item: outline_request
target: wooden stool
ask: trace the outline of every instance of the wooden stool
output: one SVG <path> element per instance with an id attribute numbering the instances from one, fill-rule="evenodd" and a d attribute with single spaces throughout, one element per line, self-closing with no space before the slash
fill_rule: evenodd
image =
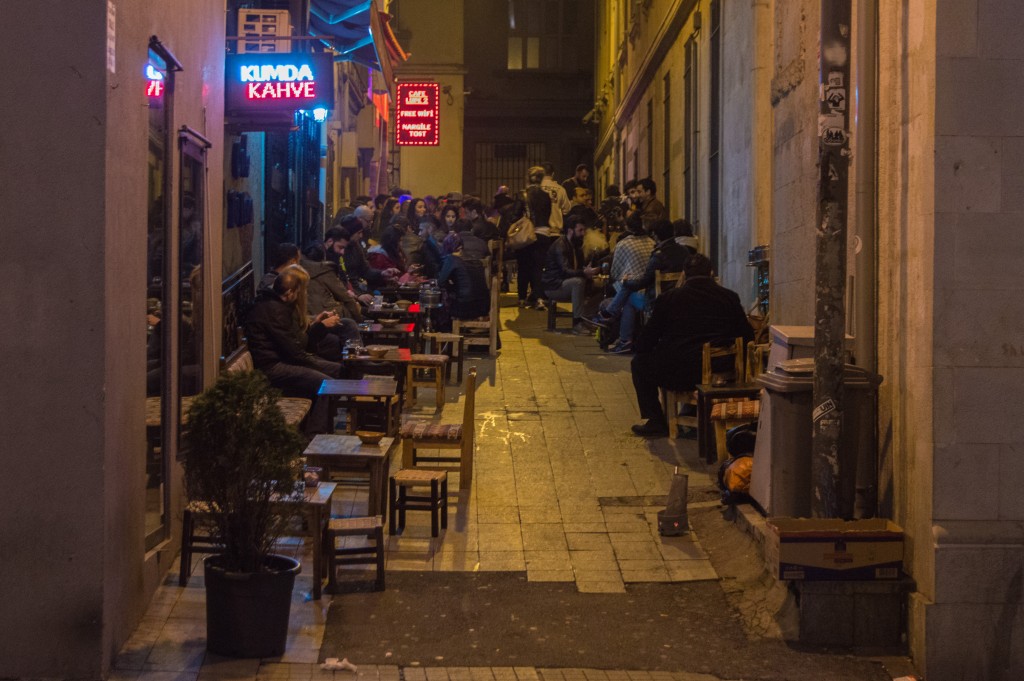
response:
<path id="1" fill-rule="evenodd" d="M 433 352 L 446 354 L 449 358 L 449 362 L 446 366 L 446 380 L 450 382 L 452 365 L 457 361 L 457 383 L 461 385 L 463 377 L 464 337 L 457 334 L 438 332 L 423 333 L 423 338 L 430 342 L 428 349 Z M 436 342 L 437 348 L 433 347 Z"/>
<path id="2" fill-rule="evenodd" d="M 431 512 L 431 537 L 438 537 L 439 527 L 446 530 L 448 513 L 447 498 L 447 472 L 416 469 L 403 469 L 389 479 L 389 529 L 392 536 L 404 530 L 406 510 L 426 510 Z M 407 494 L 406 488 L 427 486 L 431 487 L 429 496 Z"/>
<path id="3" fill-rule="evenodd" d="M 760 413 L 760 399 L 731 399 L 724 402 L 720 402 L 713 405 L 710 416 L 715 430 L 717 461 L 721 462 L 728 458 L 729 454 L 727 450 L 726 441 L 727 430 L 733 427 L 758 421 Z"/>
<path id="4" fill-rule="evenodd" d="M 572 318 L 571 312 L 566 312 L 559 310 L 557 301 L 552 300 L 548 300 L 547 317 L 547 331 L 556 331 L 556 321 L 558 317 L 567 318 Z"/>
<path id="5" fill-rule="evenodd" d="M 419 387 L 433 387 L 435 391 L 435 402 L 438 410 L 442 409 L 445 401 L 445 368 L 448 363 L 448 357 L 443 354 L 412 354 L 408 363 L 405 385 L 405 397 L 407 405 L 414 405 L 416 401 L 416 392 Z M 416 373 L 422 374 L 424 378 L 418 378 Z"/>
<path id="6" fill-rule="evenodd" d="M 385 586 L 383 518 L 379 516 L 344 518 L 331 518 L 325 533 L 325 547 L 328 569 L 328 593 L 336 593 L 337 585 L 337 566 L 353 564 L 368 565 L 376 565 L 376 591 L 384 590 Z M 348 536 L 362 536 L 373 537 L 374 546 L 340 548 L 336 547 L 336 539 Z"/>
<path id="7" fill-rule="evenodd" d="M 192 570 L 192 554 L 197 553 L 218 554 L 223 552 L 223 548 L 214 542 L 213 537 L 209 534 L 204 534 L 203 530 L 207 527 L 211 513 L 209 506 L 206 502 L 196 501 L 190 501 L 182 512 L 182 544 L 180 557 L 179 586 L 183 587 L 187 586 Z"/>
<path id="8" fill-rule="evenodd" d="M 696 414 L 686 415 L 679 414 L 680 406 L 685 405 L 697 406 L 693 391 L 679 392 L 666 389 L 662 389 L 663 407 L 668 426 L 670 439 L 678 439 L 681 426 L 696 429 L 698 425 Z"/>

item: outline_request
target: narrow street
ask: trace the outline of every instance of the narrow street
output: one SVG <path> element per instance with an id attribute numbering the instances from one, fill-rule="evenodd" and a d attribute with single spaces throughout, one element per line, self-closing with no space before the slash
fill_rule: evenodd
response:
<path id="1" fill-rule="evenodd" d="M 371 574 L 354 572 L 341 582 L 344 593 L 310 600 L 310 541 L 284 540 L 279 549 L 304 561 L 294 594 L 288 648 L 282 659 L 223 659 L 205 651 L 205 609 L 201 557 L 195 558 L 195 574 L 186 588 L 177 587 L 177 569 L 172 569 L 141 623 L 116 660 L 113 678 L 119 681 L 193 681 L 197 679 L 361 679 L 387 681 L 713 681 L 717 679 L 889 679 L 881 664 L 868 658 L 793 650 L 779 639 L 779 628 L 772 616 L 782 597 L 761 579 L 760 556 L 741 528 L 724 518 L 713 485 L 713 469 L 697 461 L 695 440 L 641 439 L 628 432 L 638 416 L 629 373 L 629 358 L 602 353 L 592 338 L 545 331 L 543 313 L 515 308 L 514 297 L 503 297 L 500 357 L 473 357 L 466 365 L 479 367 L 475 477 L 468 493 L 451 482 L 448 530 L 432 540 L 426 513 L 410 513 L 405 533 L 388 539 L 386 591 L 373 593 Z M 683 538 L 661 538 L 655 523 L 676 466 L 689 475 L 691 533 Z M 366 487 L 345 485 L 335 498 L 335 515 L 365 513 Z M 461 417 L 463 396 L 450 385 L 444 421 Z M 347 658 L 359 672 L 322 671 L 319 664 L 329 657 Z"/>

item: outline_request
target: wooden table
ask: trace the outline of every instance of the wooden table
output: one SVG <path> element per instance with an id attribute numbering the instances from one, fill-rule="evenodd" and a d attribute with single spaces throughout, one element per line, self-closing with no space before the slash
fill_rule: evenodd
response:
<path id="1" fill-rule="evenodd" d="M 756 398 L 760 395 L 761 387 L 758 383 L 734 383 L 721 386 L 707 384 L 700 384 L 696 386 L 697 398 L 698 448 L 698 455 L 703 455 L 706 462 L 714 464 L 717 460 L 717 452 L 711 434 L 712 430 L 711 413 L 714 401 L 731 398 Z"/>
<path id="2" fill-rule="evenodd" d="M 391 342 L 411 348 L 417 343 L 417 324 L 413 322 L 403 322 L 390 326 L 385 326 L 377 322 L 362 323 L 359 328 L 365 344 L 384 344 Z"/>
<path id="3" fill-rule="evenodd" d="M 303 453 L 309 465 L 324 467 L 325 475 L 329 477 L 332 471 L 367 472 L 369 476 L 369 488 L 368 515 L 381 515 L 386 517 L 386 489 L 391 456 L 397 442 L 397 438 L 385 437 L 376 445 L 364 445 L 357 436 L 320 434 L 315 436 Z"/>
<path id="4" fill-rule="evenodd" d="M 327 526 L 331 516 L 332 496 L 337 487 L 337 483 L 327 482 L 321 482 L 317 487 L 305 488 L 301 502 L 300 511 L 306 518 L 312 537 L 313 565 L 313 583 L 312 596 L 313 600 L 320 600 L 322 593 L 322 583 L 326 573 L 323 542 Z M 280 503 L 293 503 L 298 502 L 298 498 L 283 498 Z"/>
<path id="5" fill-rule="evenodd" d="M 345 406 L 353 416 L 357 409 L 369 404 L 381 406 L 385 409 L 388 435 L 394 435 L 397 428 L 397 419 L 392 416 L 395 400 L 399 398 L 398 383 L 394 378 L 379 378 L 354 380 L 348 379 L 325 379 L 318 392 L 319 395 L 328 397 L 330 401 L 329 410 L 330 417 L 334 420 L 338 406 Z M 356 398 L 364 398 L 363 402 Z M 349 423 L 354 420 L 350 416 Z"/>

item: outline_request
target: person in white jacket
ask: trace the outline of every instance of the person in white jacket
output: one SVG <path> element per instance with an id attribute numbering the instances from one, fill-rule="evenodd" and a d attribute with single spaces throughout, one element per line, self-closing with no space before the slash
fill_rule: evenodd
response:
<path id="1" fill-rule="evenodd" d="M 548 193 L 552 202 L 552 209 L 549 221 L 550 237 L 554 239 L 561 235 L 564 222 L 563 217 L 571 210 L 572 206 L 564 188 L 553 179 L 554 169 L 550 162 L 545 162 L 541 164 L 544 169 L 544 177 L 540 184 L 541 189 Z"/>

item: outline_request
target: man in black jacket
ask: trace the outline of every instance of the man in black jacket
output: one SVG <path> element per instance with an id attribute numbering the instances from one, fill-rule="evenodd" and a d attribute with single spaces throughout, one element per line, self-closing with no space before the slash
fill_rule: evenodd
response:
<path id="1" fill-rule="evenodd" d="M 305 253 L 307 259 L 315 261 L 326 261 L 337 265 L 339 278 L 351 289 L 356 297 L 369 293 L 373 289 L 393 285 L 398 274 L 395 269 L 381 270 L 370 267 L 361 243 L 365 222 L 353 214 L 343 216 L 340 223 L 326 231 L 323 242 L 314 243 Z"/>
<path id="2" fill-rule="evenodd" d="M 587 279 L 591 279 L 600 269 L 584 264 L 581 250 L 586 226 L 574 216 L 567 216 L 562 235 L 553 242 L 548 250 L 546 266 L 542 276 L 542 280 L 545 297 L 553 301 L 572 301 L 573 333 L 577 335 L 587 335 L 591 333 L 590 322 L 583 317 L 583 305 Z"/>
<path id="3" fill-rule="evenodd" d="M 753 332 L 737 294 L 717 284 L 712 277 L 711 263 L 705 256 L 697 254 L 689 259 L 685 267 L 686 281 L 682 286 L 667 291 L 656 300 L 652 316 L 636 343 L 636 354 L 631 363 L 632 377 L 642 418 L 647 419 L 645 423 L 631 428 L 637 435 L 655 437 L 668 435 L 667 421 L 659 399 L 659 388 L 691 392 L 700 380 L 702 349 L 705 342 L 726 341 L 741 337 L 746 341 L 753 340 Z"/>
<path id="4" fill-rule="evenodd" d="M 338 316 L 328 312 L 321 312 L 308 327 L 308 334 L 301 321 L 306 312 L 296 309 L 301 281 L 296 273 L 287 269 L 277 276 L 271 288 L 260 292 L 245 321 L 245 329 L 248 347 L 255 367 L 266 375 L 272 385 L 289 396 L 302 397 L 313 400 L 313 407 L 307 419 L 306 428 L 308 434 L 332 431 L 327 399 L 318 397 L 318 392 L 323 380 L 338 377 L 342 365 L 318 357 L 308 351 L 311 337 L 315 343 L 332 327 L 338 324 Z"/>

